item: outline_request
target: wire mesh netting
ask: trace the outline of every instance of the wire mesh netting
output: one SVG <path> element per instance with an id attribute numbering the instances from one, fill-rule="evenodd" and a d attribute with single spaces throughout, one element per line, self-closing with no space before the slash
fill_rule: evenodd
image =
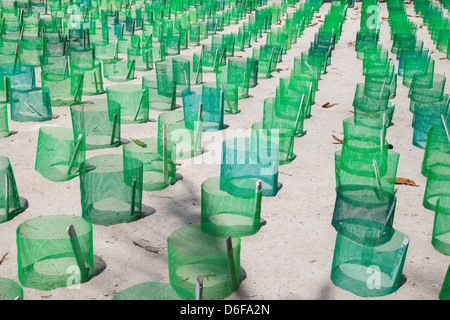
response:
<path id="1" fill-rule="evenodd" d="M 10 279 L 2 277 L 0 279 L 0 300 L 23 300 L 23 289 L 18 283 L 11 279 Z"/>

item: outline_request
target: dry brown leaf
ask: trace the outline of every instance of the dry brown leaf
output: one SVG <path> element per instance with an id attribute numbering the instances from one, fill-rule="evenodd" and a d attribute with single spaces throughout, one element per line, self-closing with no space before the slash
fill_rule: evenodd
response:
<path id="1" fill-rule="evenodd" d="M 313 26 L 317 25 L 319 23 L 315 22 L 317 23 L 313 23 L 309 25 L 310 27 Z"/>
<path id="2" fill-rule="evenodd" d="M 439 60 L 443 60 L 448 59 L 446 57 L 443 57 L 439 58 Z"/>
<path id="3" fill-rule="evenodd" d="M 343 140 L 338 138 L 339 137 L 337 137 L 333 135 L 332 136 L 334 139 L 335 140 L 339 142 L 339 143 L 343 143 Z"/>
<path id="4" fill-rule="evenodd" d="M 322 108 L 330 108 L 336 105 L 337 105 L 337 103 L 331 104 L 328 102 L 326 102 L 323 106 L 322 104 Z"/>
<path id="5" fill-rule="evenodd" d="M 318 20 L 318 22 L 323 22 L 323 20 Z"/>
<path id="6" fill-rule="evenodd" d="M 398 178 L 398 176 L 395 180 L 395 184 L 409 185 L 412 186 L 418 187 L 418 185 L 412 180 L 405 178 Z"/>

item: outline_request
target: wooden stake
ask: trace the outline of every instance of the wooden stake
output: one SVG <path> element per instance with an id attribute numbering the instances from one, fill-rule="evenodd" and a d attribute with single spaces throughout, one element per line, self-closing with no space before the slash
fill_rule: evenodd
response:
<path id="1" fill-rule="evenodd" d="M 88 270 L 86 267 L 85 261 L 82 253 L 81 249 L 76 232 L 73 225 L 71 223 L 66 230 L 70 238 L 70 239 L 77 263 L 79 267 L 82 282 L 86 281 L 88 277 Z"/>
<path id="2" fill-rule="evenodd" d="M 376 179 L 377 185 L 377 190 L 378 190 L 377 195 L 381 201 L 382 198 L 382 188 L 381 179 L 379 174 L 378 165 L 376 159 L 372 159 Z"/>
<path id="3" fill-rule="evenodd" d="M 142 92 L 142 94 L 139 101 L 135 115 L 133 121 L 137 121 L 136 120 L 139 114 L 143 101 L 143 100 L 145 93 L 145 89 L 143 89 Z"/>
<path id="4" fill-rule="evenodd" d="M 137 180 L 135 179 L 133 179 L 132 184 L 131 207 L 131 215 L 134 215 L 135 211 L 135 206 L 136 188 Z"/>
<path id="5" fill-rule="evenodd" d="M 68 175 L 69 175 L 75 161 L 75 159 L 82 141 L 83 138 L 83 134 L 79 134 L 74 150 L 72 155 L 70 163 L 69 162 Z"/>
<path id="6" fill-rule="evenodd" d="M 259 225 L 260 215 L 260 210 L 258 210 L 258 207 L 260 207 L 260 202 L 261 198 L 259 195 L 260 192 L 262 188 L 262 182 L 263 181 L 259 180 L 256 182 L 255 195 L 255 203 L 254 212 L 253 223 L 253 227 L 257 227 L 255 225 L 257 222 Z"/>
<path id="7" fill-rule="evenodd" d="M 132 59 L 130 67 L 128 71 L 128 73 L 126 77 L 127 80 L 131 79 L 132 73 L 134 72 L 135 60 L 136 59 Z M 134 74 L 133 77 L 134 79 Z"/>
<path id="8" fill-rule="evenodd" d="M 169 177 L 168 154 L 168 128 L 167 124 L 164 124 L 163 127 L 163 170 L 164 182 L 167 186 L 169 183 Z"/>
<path id="9" fill-rule="evenodd" d="M 203 290 L 203 277 L 204 276 L 200 275 L 198 277 L 197 275 L 196 282 L 195 299 L 196 300 L 202 300 Z"/>
<path id="10" fill-rule="evenodd" d="M 197 129 L 196 127 L 195 137 L 194 148 L 196 152 L 200 152 L 201 150 L 201 146 L 202 128 L 202 121 L 203 123 L 202 116 L 202 111 L 203 105 L 204 104 L 200 103 L 199 108 L 199 112 L 197 122 Z"/>
<path id="11" fill-rule="evenodd" d="M 117 124 L 118 116 L 117 114 L 114 114 L 113 118 L 113 122 L 111 136 L 110 144 L 112 145 L 114 143 L 115 137 L 115 133 Z"/>
<path id="12" fill-rule="evenodd" d="M 236 276 L 235 262 L 234 257 L 233 251 L 232 242 L 231 236 L 227 236 L 226 241 L 226 246 L 228 258 L 228 262 L 230 270 L 230 274 L 233 286 L 233 288 L 237 288 L 238 286 L 238 280 Z"/>

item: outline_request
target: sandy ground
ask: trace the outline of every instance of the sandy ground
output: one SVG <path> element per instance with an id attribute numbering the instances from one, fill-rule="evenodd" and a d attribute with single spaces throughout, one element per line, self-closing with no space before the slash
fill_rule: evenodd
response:
<path id="1" fill-rule="evenodd" d="M 357 2 L 354 8 L 349 8 L 341 37 L 332 54 L 331 66 L 320 81 L 312 116 L 304 125 L 307 134 L 295 140 L 294 151 L 296 158 L 292 163 L 280 167 L 279 181 L 283 186 L 274 198 L 263 197 L 262 216 L 264 224 L 257 234 L 242 238 L 241 259 L 243 279 L 238 290 L 226 299 L 247 300 L 300 300 L 305 299 L 322 300 L 362 299 L 358 296 L 334 286 L 330 279 L 330 273 L 336 234 L 331 222 L 335 198 L 334 152 L 342 147 L 331 136 L 343 137 L 342 120 L 351 116 L 352 102 L 357 82 L 364 82 L 361 60 L 356 59 L 355 48 L 348 43 L 356 40 L 356 33 L 359 28 L 361 3 Z M 176 170 L 181 179 L 167 189 L 143 194 L 143 218 L 135 222 L 110 226 L 93 225 L 96 275 L 77 289 L 61 288 L 46 292 L 24 287 L 24 297 L 29 300 L 52 299 L 109 300 L 117 293 L 133 285 L 144 282 L 169 282 L 166 237 L 180 227 L 200 221 L 200 185 L 207 178 L 219 175 L 220 161 L 184 161 Z M 421 205 L 427 180 L 419 173 L 424 151 L 412 145 L 412 114 L 408 109 L 407 88 L 402 85 L 400 76 L 395 100 L 394 125 L 388 129 L 387 139 L 400 154 L 398 176 L 414 180 L 419 186 L 396 185 L 398 201 L 395 213 L 394 227 L 411 238 L 403 273 L 406 280 L 397 292 L 378 299 L 437 299 L 450 261 L 448 257 L 437 252 L 431 244 L 434 213 Z M 39 128 L 46 125 L 72 126 L 69 107 L 53 108 L 58 118 L 46 123 L 22 123 L 10 121 L 10 130 L 17 132 L 0 141 L 0 153 L 10 158 L 20 195 L 29 202 L 29 207 L 21 214 L 0 226 L 0 256 L 8 254 L 0 266 L 0 276 L 18 281 L 17 254 L 15 231 L 19 224 L 32 217 L 57 214 L 81 215 L 79 178 L 59 183 L 48 181 L 33 169 Z M 240 114 L 225 116 L 226 130 L 213 134 L 221 139 L 242 135 L 242 130 L 249 130 L 252 123 L 262 120 L 263 102 L 264 98 L 273 96 L 280 77 L 289 75 L 295 57 L 308 48 L 331 5 L 326 2 L 312 21 L 319 23 L 308 28 L 283 58 L 272 78 L 261 80 L 257 86 L 250 89 L 250 98 L 239 101 Z M 123 139 L 156 137 L 158 112 L 150 111 L 151 121 L 145 124 L 121 126 Z M 436 51 L 425 26 L 417 31 L 417 35 L 432 52 L 436 65 L 436 72 L 450 74 L 450 61 L 438 59 L 445 55 Z M 386 50 L 391 48 L 390 31 L 387 21 L 382 20 L 380 42 Z M 122 147 L 88 152 L 87 157 L 105 153 L 122 153 Z M 422 19 L 414 16 L 412 5 L 406 5 L 412 21 L 422 24 Z M 148 252 L 133 242 L 157 248 L 157 252 Z M 210 146 L 204 157 L 212 157 L 208 152 L 216 152 L 216 160 L 221 151 Z M 388 16 L 385 2 L 380 4 L 382 17 Z M 325 102 L 336 103 L 334 107 L 326 109 L 321 107 Z M 181 53 L 188 55 L 201 48 L 195 47 Z M 252 48 L 236 55 L 251 56 Z M 236 25 L 225 28 L 224 33 L 237 29 Z M 141 72 L 133 83 L 141 83 Z M 206 133 L 204 138 L 207 142 L 211 133 Z M 205 79 L 214 79 L 210 73 Z M 265 36 L 258 43 L 265 43 Z"/>

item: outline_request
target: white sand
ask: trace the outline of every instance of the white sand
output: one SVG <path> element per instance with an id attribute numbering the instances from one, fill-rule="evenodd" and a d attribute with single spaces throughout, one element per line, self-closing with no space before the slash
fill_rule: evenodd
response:
<path id="1" fill-rule="evenodd" d="M 311 118 L 305 121 L 306 135 L 295 140 L 294 151 L 296 157 L 293 162 L 280 167 L 279 178 L 282 187 L 274 198 L 263 198 L 261 215 L 265 223 L 257 234 L 242 238 L 241 266 L 246 276 L 238 290 L 226 299 L 361 299 L 357 296 L 334 286 L 330 279 L 330 273 L 336 234 L 331 222 L 335 198 L 334 152 L 342 147 L 331 136 L 343 137 L 342 120 L 351 116 L 353 95 L 358 82 L 363 82 L 362 61 L 357 59 L 354 47 L 347 45 L 355 40 L 360 21 L 359 9 L 362 3 L 357 2 L 355 9 L 349 9 L 340 40 L 332 54 L 331 65 L 320 81 Z M 96 275 L 77 289 L 61 288 L 46 292 L 24 288 L 24 299 L 110 299 L 118 292 L 141 282 L 168 282 L 167 250 L 166 239 L 169 234 L 182 226 L 200 221 L 200 189 L 203 181 L 220 173 L 220 147 L 221 139 L 250 135 L 251 124 L 262 120 L 263 98 L 274 96 L 279 77 L 289 75 L 293 65 L 293 58 L 308 48 L 331 5 L 325 3 L 313 21 L 319 24 L 308 28 L 283 58 L 272 78 L 261 80 L 256 87 L 250 89 L 250 98 L 239 101 L 240 114 L 225 116 L 226 129 L 218 133 L 205 132 L 203 138 L 206 153 L 202 156 L 180 161 L 177 172 L 181 179 L 164 190 L 143 193 L 144 216 L 138 221 L 105 227 L 94 225 L 94 248 Z M 412 145 L 412 114 L 409 110 L 408 88 L 402 85 L 399 77 L 393 122 L 387 133 L 388 141 L 400 155 L 398 177 L 413 179 L 420 187 L 398 185 L 394 227 L 408 236 L 411 240 L 403 272 L 406 281 L 395 293 L 378 299 L 437 299 L 449 264 L 450 258 L 436 251 L 431 244 L 434 213 L 421 205 L 427 179 L 419 173 L 424 151 Z M 0 266 L 0 276 L 18 281 L 17 254 L 15 231 L 18 225 L 27 219 L 41 215 L 62 214 L 81 215 L 79 179 L 58 183 L 47 180 L 34 170 L 35 156 L 39 126 L 56 125 L 72 127 L 69 107 L 55 107 L 52 112 L 59 117 L 47 123 L 20 123 L 10 121 L 10 130 L 18 132 L 0 141 L 0 153 L 10 158 L 20 195 L 29 202 L 29 207 L 20 215 L 0 226 L 0 255 L 9 254 Z M 122 139 L 157 137 L 157 111 L 150 111 L 151 121 L 145 124 L 122 125 Z M 432 52 L 436 72 L 450 74 L 450 61 L 440 59 L 444 54 L 438 53 L 429 36 L 427 27 L 417 30 L 417 35 Z M 389 51 L 392 44 L 387 21 L 383 20 L 379 44 Z M 87 157 L 108 153 L 122 153 L 122 148 L 87 151 Z M 406 5 L 412 22 L 422 23 L 422 19 L 414 16 L 412 5 Z M 159 248 L 158 253 L 150 252 L 132 242 Z M 137 72 L 137 78 L 132 82 L 140 85 L 143 72 Z M 382 17 L 387 17 L 386 3 L 381 3 Z M 189 56 L 201 47 L 197 47 L 181 53 Z M 338 104 L 328 109 L 320 107 L 327 102 Z M 236 55 L 251 56 L 252 48 Z M 236 30 L 237 26 L 226 27 L 224 33 Z M 214 79 L 213 74 L 205 74 L 205 81 Z M 253 45 L 265 44 L 265 37 Z M 105 86 L 112 84 L 105 79 Z M 37 73 L 38 86 L 41 79 Z M 450 84 L 447 80 L 446 94 Z M 181 97 L 176 101 L 181 106 Z"/>

